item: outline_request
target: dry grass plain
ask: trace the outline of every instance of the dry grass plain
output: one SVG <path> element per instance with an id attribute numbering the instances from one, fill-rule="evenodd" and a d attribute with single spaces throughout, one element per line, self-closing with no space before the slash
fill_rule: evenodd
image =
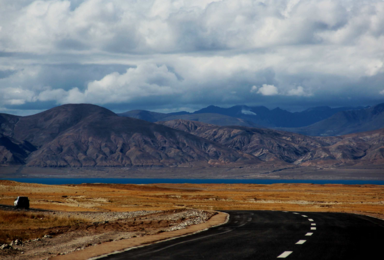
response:
<path id="1" fill-rule="evenodd" d="M 65 211 L 95 211 L 100 212 L 111 211 L 166 210 L 189 208 L 209 210 L 275 210 L 298 211 L 343 212 L 358 213 L 372 215 L 384 219 L 384 187 L 379 185 L 299 184 L 272 184 L 268 185 L 248 184 L 154 184 L 150 185 L 112 184 L 51 185 L 30 184 L 7 181 L 0 181 L 0 204 L 13 205 L 14 199 L 18 196 L 29 196 L 31 208 Z"/>

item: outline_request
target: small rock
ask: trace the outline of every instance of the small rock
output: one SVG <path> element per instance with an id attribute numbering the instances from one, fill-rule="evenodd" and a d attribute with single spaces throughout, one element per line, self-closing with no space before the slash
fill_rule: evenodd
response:
<path id="1" fill-rule="evenodd" d="M 2 250 L 7 249 L 12 249 L 12 246 L 8 244 L 4 244 L 0 246 L 1 251 Z"/>
<path id="2" fill-rule="evenodd" d="M 52 238 L 52 236 L 47 234 L 48 235 L 44 235 L 44 238 Z"/>

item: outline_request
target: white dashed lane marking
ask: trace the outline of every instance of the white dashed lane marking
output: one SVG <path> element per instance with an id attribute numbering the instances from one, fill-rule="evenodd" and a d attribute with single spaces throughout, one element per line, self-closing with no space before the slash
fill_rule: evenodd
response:
<path id="1" fill-rule="evenodd" d="M 278 258 L 285 258 L 289 256 L 293 251 L 286 251 L 284 252 L 277 257 Z"/>
<path id="2" fill-rule="evenodd" d="M 285 258 L 289 256 L 294 251 L 286 251 L 284 252 L 277 257 L 278 258 Z M 297 245 L 301 245 L 305 243 L 307 241 L 305 240 L 298 240 L 300 241 L 296 242 Z M 309 232 L 304 235 L 306 236 L 312 236 L 313 234 L 313 232 Z M 311 223 L 311 226 L 316 226 L 316 223 Z M 316 230 L 316 227 L 311 227 L 311 230 Z M 303 215 L 301 216 L 306 218 L 309 216 L 305 215 Z M 315 220 L 311 219 L 307 219 L 311 222 L 312 222 Z M 292 213 L 294 214 L 298 214 L 300 213 L 294 212 Z"/>

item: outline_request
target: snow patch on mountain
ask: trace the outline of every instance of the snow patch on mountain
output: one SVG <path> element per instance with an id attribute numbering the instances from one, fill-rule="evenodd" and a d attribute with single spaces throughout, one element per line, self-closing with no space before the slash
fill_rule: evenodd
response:
<path id="1" fill-rule="evenodd" d="M 256 117 L 257 114 L 249 110 L 243 109 L 241 111 L 242 114 L 249 115 L 255 115 Z"/>

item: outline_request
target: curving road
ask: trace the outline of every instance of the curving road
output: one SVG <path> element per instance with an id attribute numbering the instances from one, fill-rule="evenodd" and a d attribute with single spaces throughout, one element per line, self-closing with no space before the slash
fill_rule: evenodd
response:
<path id="1" fill-rule="evenodd" d="M 180 259 L 210 259 L 214 260 L 227 259 L 264 259 L 309 259 L 313 260 L 320 259 L 384 259 L 384 255 L 382 249 L 384 245 L 384 221 L 364 216 L 340 213 L 288 212 L 264 211 L 228 211 L 231 220 L 226 224 L 195 235 L 159 243 L 108 256 L 100 259 L 149 259 L 153 260 Z"/>

